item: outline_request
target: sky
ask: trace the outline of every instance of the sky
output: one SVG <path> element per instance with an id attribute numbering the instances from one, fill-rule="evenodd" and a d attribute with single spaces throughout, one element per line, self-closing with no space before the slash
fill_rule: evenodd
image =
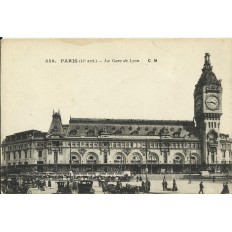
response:
<path id="1" fill-rule="evenodd" d="M 2 45 L 1 101 L 1 134 L 2 140 L 7 135 L 22 131 L 33 129 L 47 132 L 51 123 L 53 108 L 56 112 L 60 109 L 63 124 L 68 124 L 70 116 L 78 118 L 99 118 L 132 119 L 184 120 L 192 120 L 194 116 L 194 105 L 193 94 L 195 85 L 200 77 L 204 61 L 204 56 L 206 52 L 210 53 L 213 70 L 218 79 L 222 79 L 223 94 L 222 99 L 223 114 L 221 120 L 221 132 L 232 135 L 232 41 L 223 39 L 114 39 L 77 40 L 73 39 L 65 40 L 45 40 L 3 40 Z M 49 60 L 55 60 L 56 63 L 49 63 Z M 70 59 L 76 63 L 64 61 Z M 85 61 L 79 64 L 80 60 Z M 132 60 L 140 62 L 130 62 Z"/>

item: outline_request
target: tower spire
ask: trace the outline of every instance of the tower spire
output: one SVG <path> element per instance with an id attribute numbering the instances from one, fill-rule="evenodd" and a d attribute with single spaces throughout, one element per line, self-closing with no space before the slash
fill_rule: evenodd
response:
<path id="1" fill-rule="evenodd" d="M 210 60 L 210 54 L 209 53 L 205 53 L 204 59 L 205 58 L 204 66 L 202 70 L 203 72 L 206 71 L 211 71 L 212 69 L 211 63 Z"/>

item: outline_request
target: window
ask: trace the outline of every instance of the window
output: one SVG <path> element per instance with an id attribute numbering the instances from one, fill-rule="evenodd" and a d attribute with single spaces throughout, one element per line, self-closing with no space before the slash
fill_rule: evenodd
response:
<path id="1" fill-rule="evenodd" d="M 223 151 L 223 158 L 225 158 L 225 152 L 227 151 Z"/>
<path id="2" fill-rule="evenodd" d="M 123 141 L 121 144 L 122 149 L 123 148 L 125 147 L 125 143 Z"/>
<path id="3" fill-rule="evenodd" d="M 214 128 L 216 128 L 216 122 L 214 122 Z"/>
<path id="4" fill-rule="evenodd" d="M 164 152 L 164 163 L 168 163 L 168 159 L 167 152 Z"/>
<path id="5" fill-rule="evenodd" d="M 21 159 L 21 150 L 19 153 L 19 159 Z"/>
<path id="6" fill-rule="evenodd" d="M 5 152 L 3 155 L 4 158 L 3 158 L 5 161 Z"/>
<path id="7" fill-rule="evenodd" d="M 15 158 L 13 159 L 16 159 L 16 155 L 15 152 L 13 157 Z"/>
<path id="8" fill-rule="evenodd" d="M 211 126 L 213 129 L 213 122 L 211 122 Z"/>
<path id="9" fill-rule="evenodd" d="M 38 155 L 41 159 L 42 155 L 42 151 L 39 151 L 38 154 Z"/>
<path id="10" fill-rule="evenodd" d="M 104 152 L 104 163 L 107 163 L 107 152 Z"/>
<path id="11" fill-rule="evenodd" d="M 210 129 L 210 122 L 208 122 L 208 126 Z"/>
<path id="12" fill-rule="evenodd" d="M 113 142 L 113 146 L 115 149 L 116 145 L 116 142 Z"/>
<path id="13" fill-rule="evenodd" d="M 27 159 L 27 151 L 25 149 L 25 159 Z"/>

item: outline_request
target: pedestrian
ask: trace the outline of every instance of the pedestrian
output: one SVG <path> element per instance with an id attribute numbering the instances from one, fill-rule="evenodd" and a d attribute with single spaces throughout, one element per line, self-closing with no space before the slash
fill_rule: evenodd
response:
<path id="1" fill-rule="evenodd" d="M 173 179 L 173 186 L 172 191 L 178 191 L 175 179 Z"/>
<path id="2" fill-rule="evenodd" d="M 213 176 L 213 182 L 215 182 L 215 176 Z"/>
<path id="3" fill-rule="evenodd" d="M 165 178 L 164 187 L 167 192 L 168 188 L 168 183 Z"/>
<path id="4" fill-rule="evenodd" d="M 165 180 L 163 178 L 162 185 L 163 191 L 165 191 Z"/>
<path id="5" fill-rule="evenodd" d="M 139 177 L 137 175 L 137 183 L 139 181 Z"/>
<path id="6" fill-rule="evenodd" d="M 142 178 L 141 175 L 139 180 L 142 181 Z"/>
<path id="7" fill-rule="evenodd" d="M 48 187 L 51 187 L 51 181 L 49 177 L 48 183 Z"/>
<path id="8" fill-rule="evenodd" d="M 226 194 L 229 194 L 229 190 L 228 183 L 227 181 L 225 186 Z"/>
<path id="9" fill-rule="evenodd" d="M 145 184 L 143 180 L 141 184 L 142 187 L 142 191 L 145 192 Z"/>
<path id="10" fill-rule="evenodd" d="M 149 180 L 148 180 L 147 184 L 148 188 L 148 192 L 150 192 L 150 188 L 151 184 Z"/>
<path id="11" fill-rule="evenodd" d="M 46 186 L 46 180 L 44 178 L 43 185 L 45 188 Z"/>
<path id="12" fill-rule="evenodd" d="M 223 189 L 221 193 L 222 194 L 228 194 L 229 193 L 228 182 L 224 183 L 223 184 Z"/>
<path id="13" fill-rule="evenodd" d="M 203 182 L 202 183 L 201 181 L 199 186 L 200 188 L 199 195 L 200 193 L 204 194 L 203 190 L 204 186 L 203 187 Z"/>

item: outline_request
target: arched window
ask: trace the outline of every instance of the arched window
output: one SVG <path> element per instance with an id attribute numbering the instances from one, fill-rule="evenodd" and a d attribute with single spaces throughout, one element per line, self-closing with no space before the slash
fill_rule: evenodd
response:
<path id="1" fill-rule="evenodd" d="M 121 135 L 122 133 L 122 131 L 120 130 L 118 130 L 113 133 L 116 135 Z"/>
<path id="2" fill-rule="evenodd" d="M 99 163 L 98 162 L 98 158 L 96 154 L 92 152 L 90 153 L 86 156 L 86 163 L 93 164 Z"/>
<path id="3" fill-rule="evenodd" d="M 196 153 L 192 153 L 191 156 L 191 164 L 198 164 L 200 159 L 199 155 Z"/>
<path id="4" fill-rule="evenodd" d="M 78 153 L 74 152 L 71 153 L 71 158 L 72 164 L 80 164 L 81 162 L 81 157 Z M 70 163 L 70 160 L 69 161 Z"/>
<path id="5" fill-rule="evenodd" d="M 174 164 L 184 164 L 184 158 L 183 154 L 179 153 L 175 154 L 173 161 Z"/>
<path id="6" fill-rule="evenodd" d="M 126 158 L 124 154 L 120 152 L 119 152 L 115 155 L 114 159 L 114 163 L 117 164 L 122 164 L 126 163 Z"/>
<path id="7" fill-rule="evenodd" d="M 149 163 L 156 164 L 157 163 L 158 165 L 159 161 L 159 158 L 157 154 L 155 153 L 150 153 L 147 158 L 147 162 Z"/>
<path id="8" fill-rule="evenodd" d="M 142 161 L 141 157 L 138 153 L 134 153 L 131 158 L 131 163 L 137 164 L 135 163 L 141 163 Z"/>

